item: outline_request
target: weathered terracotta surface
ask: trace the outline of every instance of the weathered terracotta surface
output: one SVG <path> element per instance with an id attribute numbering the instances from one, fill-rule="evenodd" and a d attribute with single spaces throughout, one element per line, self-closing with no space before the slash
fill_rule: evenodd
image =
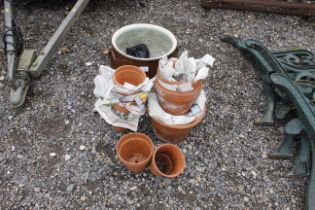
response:
<path id="1" fill-rule="evenodd" d="M 182 84 L 179 82 L 173 82 L 163 79 L 159 73 L 156 79 L 154 88 L 156 93 L 157 93 L 160 104 L 163 109 L 167 112 L 174 115 L 181 115 L 185 114 L 189 111 L 199 95 L 203 87 L 203 85 L 201 81 L 197 81 L 192 84 L 192 85 L 194 89 L 190 91 L 186 92 L 173 91 L 166 88 L 162 85 L 163 83 L 172 84 Z"/>
<path id="2" fill-rule="evenodd" d="M 152 160 L 149 167 L 153 175 L 158 176 L 162 176 L 168 178 L 174 178 L 180 175 L 183 171 L 186 165 L 185 158 L 184 154 L 183 153 L 180 148 L 174 145 L 170 144 L 163 144 L 159 146 L 158 146 L 155 151 L 153 155 Z"/>
<path id="3" fill-rule="evenodd" d="M 153 126 L 153 130 L 157 137 L 161 140 L 168 143 L 176 144 L 184 140 L 190 133 L 192 129 L 200 124 L 206 115 L 206 108 L 205 108 L 202 114 L 201 114 L 191 123 L 184 125 L 170 125 L 166 124 L 159 120 L 151 117 L 151 121 Z"/>
<path id="4" fill-rule="evenodd" d="M 152 141 L 147 135 L 139 133 L 130 133 L 120 138 L 116 145 L 116 151 L 118 156 L 121 163 L 127 167 L 129 171 L 136 173 L 138 173 L 144 170 L 150 162 L 153 155 L 154 150 L 154 146 Z"/>

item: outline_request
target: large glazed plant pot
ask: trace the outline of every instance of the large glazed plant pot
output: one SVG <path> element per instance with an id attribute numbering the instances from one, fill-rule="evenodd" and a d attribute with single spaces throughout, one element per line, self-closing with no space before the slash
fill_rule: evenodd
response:
<path id="1" fill-rule="evenodd" d="M 112 47 L 109 52 L 109 56 L 111 63 L 112 68 L 117 68 L 120 66 L 129 64 L 134 65 L 140 67 L 148 67 L 148 71 L 145 73 L 151 78 L 156 75 L 159 60 L 164 56 L 172 57 L 176 57 L 177 53 L 177 41 L 173 33 L 166 29 L 162 27 L 156 25 L 148 24 L 132 24 L 121 28 L 114 33 L 112 39 Z M 131 56 L 126 53 L 126 49 L 134 46 L 140 44 L 146 44 L 150 52 L 150 58 L 139 58 Z"/>
<path id="2" fill-rule="evenodd" d="M 167 89 L 163 84 L 163 83 L 169 85 L 179 85 L 183 83 L 177 82 L 168 81 L 164 79 L 160 76 L 162 75 L 158 74 L 156 79 L 154 88 L 159 100 L 161 106 L 166 112 L 171 114 L 174 115 L 182 115 L 187 113 L 195 102 L 201 91 L 203 87 L 203 83 L 199 80 L 195 82 L 192 83 L 193 90 L 185 92 L 176 91 Z"/>
<path id="3" fill-rule="evenodd" d="M 177 146 L 170 144 L 163 144 L 159 146 L 158 146 L 155 151 L 153 155 L 152 160 L 150 164 L 150 170 L 154 176 L 162 176 L 168 178 L 174 178 L 180 175 L 183 171 L 186 165 L 185 158 L 185 157 L 182 151 Z"/>
<path id="4" fill-rule="evenodd" d="M 197 117 L 192 123 L 180 125 L 169 125 L 165 123 L 158 119 L 152 118 L 151 116 L 151 121 L 153 126 L 153 130 L 157 137 L 161 140 L 168 143 L 176 144 L 184 140 L 190 133 L 192 129 L 201 123 L 204 118 L 206 114 L 206 108 L 204 108 L 203 112 L 197 116 Z"/>
<path id="5" fill-rule="evenodd" d="M 116 151 L 118 156 L 121 163 L 127 167 L 129 171 L 136 173 L 138 173 L 144 170 L 150 162 L 151 159 L 153 155 L 154 150 L 154 146 L 152 140 L 146 135 L 139 133 L 132 133 L 122 136 L 116 145 Z"/>

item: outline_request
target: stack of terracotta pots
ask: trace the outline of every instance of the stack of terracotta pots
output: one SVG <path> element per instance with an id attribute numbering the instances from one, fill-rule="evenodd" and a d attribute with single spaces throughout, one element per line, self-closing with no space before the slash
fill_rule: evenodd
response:
<path id="1" fill-rule="evenodd" d="M 137 173 L 144 171 L 148 165 L 152 174 L 156 176 L 160 176 L 168 178 L 174 178 L 182 173 L 186 165 L 185 161 L 185 157 L 182 151 L 176 146 L 172 144 L 165 144 L 159 145 L 154 151 L 154 145 L 151 139 L 147 135 L 139 133 L 133 133 L 122 136 L 116 145 L 116 150 L 118 157 L 122 164 L 126 166 L 130 172 Z"/>
<path id="2" fill-rule="evenodd" d="M 126 96 L 135 94 L 140 93 L 136 91 L 130 92 L 129 90 L 128 94 L 123 87 L 125 83 L 128 83 L 136 87 L 144 82 L 146 78 L 146 75 L 139 67 L 131 65 L 123 65 L 116 69 L 113 76 L 113 82 L 116 87 L 117 92 L 122 96 Z M 124 114 L 128 114 L 130 111 L 121 104 L 119 103 L 114 103 L 116 104 L 112 104 L 113 109 L 120 113 Z M 127 130 L 126 128 L 119 127 L 115 127 L 116 131 L 119 132 L 123 132 Z"/>
<path id="3" fill-rule="evenodd" d="M 203 89 L 203 85 L 201 81 L 195 81 L 191 83 L 192 90 L 186 92 L 182 92 L 168 89 L 167 86 L 172 85 L 178 86 L 183 84 L 183 82 L 169 81 L 163 78 L 159 71 L 158 72 L 155 83 L 154 89 L 158 97 L 159 102 L 160 106 L 164 109 L 164 111 L 170 114 L 178 116 L 187 114 L 190 110 Z M 188 124 L 172 125 L 166 123 L 154 117 L 150 117 L 153 125 L 153 129 L 158 138 L 166 142 L 175 144 L 180 142 L 186 138 L 190 133 L 192 129 L 201 123 L 207 113 L 205 107 L 196 117 L 194 121 Z"/>

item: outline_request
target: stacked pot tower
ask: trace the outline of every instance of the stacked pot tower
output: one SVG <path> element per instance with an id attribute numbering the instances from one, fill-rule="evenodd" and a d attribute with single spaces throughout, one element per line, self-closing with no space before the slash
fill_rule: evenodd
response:
<path id="1" fill-rule="evenodd" d="M 157 97 L 157 101 L 162 109 L 173 118 L 194 118 L 187 123 L 185 119 L 183 122 L 176 122 L 176 123 L 164 121 L 162 117 L 156 117 L 151 115 L 151 119 L 154 131 L 158 138 L 166 142 L 175 144 L 180 142 L 184 140 L 190 133 L 192 129 L 201 123 L 204 118 L 206 114 L 206 109 L 204 104 L 197 107 L 198 111 L 194 114 L 192 109 L 201 93 L 203 86 L 202 81 L 198 80 L 199 81 L 188 82 L 172 81 L 165 79 L 159 70 L 155 81 L 154 90 Z M 184 85 L 191 87 L 189 91 L 182 91 L 175 87 L 185 86 Z"/>

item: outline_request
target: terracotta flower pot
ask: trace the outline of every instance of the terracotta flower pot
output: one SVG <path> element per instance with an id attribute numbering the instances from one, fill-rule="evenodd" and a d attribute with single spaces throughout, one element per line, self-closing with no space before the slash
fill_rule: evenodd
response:
<path id="1" fill-rule="evenodd" d="M 154 88 L 156 93 L 157 93 L 160 104 L 163 109 L 167 112 L 173 115 L 181 115 L 185 114 L 189 111 L 199 95 L 203 87 L 203 85 L 201 81 L 197 81 L 192 84 L 193 90 L 185 92 L 173 91 L 166 88 L 162 85 L 163 83 L 170 84 L 174 84 L 178 85 L 182 83 L 178 82 L 174 82 L 168 81 L 162 78 L 160 74 L 158 74 L 157 79 L 156 79 Z"/>
<path id="2" fill-rule="evenodd" d="M 121 28 L 114 33 L 112 39 L 112 50 L 111 48 L 108 54 L 111 62 L 111 66 L 114 68 L 127 64 L 131 65 L 148 67 L 148 72 L 145 73 L 152 79 L 156 74 L 159 60 L 165 56 L 172 57 L 177 55 L 177 41 L 173 33 L 166 29 L 162 27 L 156 25 L 148 24 L 132 24 Z M 146 44 L 150 52 L 150 58 L 139 58 L 131 56 L 126 53 L 126 48 L 132 47 L 141 43 Z"/>
<path id="3" fill-rule="evenodd" d="M 152 140 L 146 135 L 139 133 L 132 133 L 122 136 L 116 145 L 116 151 L 121 162 L 127 167 L 129 171 L 136 173 L 138 173 L 142 171 L 146 168 L 150 161 L 153 155 L 154 150 L 154 146 Z"/>
<path id="4" fill-rule="evenodd" d="M 123 65 L 115 70 L 115 72 L 113 76 L 113 80 L 115 85 L 121 87 L 125 84 L 125 82 L 129 83 L 135 86 L 139 85 L 145 81 L 146 75 L 141 69 L 135 66 L 129 65 Z M 125 113 L 123 114 L 128 114 L 129 110 L 122 106 L 117 103 L 112 105 L 113 109 L 114 109 L 118 112 Z M 120 127 L 113 127 L 115 128 L 117 132 L 122 132 L 127 131 L 127 129 Z M 128 94 L 123 93 L 125 92 L 120 92 L 121 95 L 123 95 L 127 96 Z M 131 93 L 135 95 L 136 92 Z"/>
<path id="5" fill-rule="evenodd" d="M 122 87 L 123 85 L 124 87 L 125 82 L 129 83 L 135 86 L 137 86 L 144 82 L 146 77 L 146 75 L 139 67 L 131 65 L 124 65 L 122 66 L 121 66 L 115 70 L 113 77 L 114 84 Z"/>
<path id="6" fill-rule="evenodd" d="M 151 121 L 153 126 L 153 130 L 157 137 L 161 140 L 168 143 L 176 144 L 184 140 L 190 133 L 192 129 L 202 122 L 206 114 L 206 108 L 204 108 L 203 113 L 198 116 L 192 123 L 181 125 L 169 125 L 159 120 L 160 119 L 151 118 Z"/>
<path id="7" fill-rule="evenodd" d="M 150 171 L 156 176 L 161 176 L 169 178 L 174 178 L 178 176 L 182 173 L 184 169 L 186 164 L 185 159 L 185 157 L 181 149 L 174 145 L 170 144 L 163 144 L 159 146 L 158 146 L 155 151 L 153 155 L 152 160 L 149 167 L 150 167 Z"/>

